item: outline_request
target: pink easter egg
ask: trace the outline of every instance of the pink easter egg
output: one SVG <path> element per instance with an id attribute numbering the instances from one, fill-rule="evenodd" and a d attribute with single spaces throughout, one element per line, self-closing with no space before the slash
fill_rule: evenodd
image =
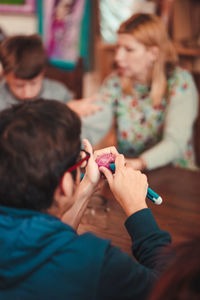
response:
<path id="1" fill-rule="evenodd" d="M 115 162 L 115 155 L 114 155 L 110 153 L 108 154 L 104 154 L 98 157 L 97 156 L 96 162 L 98 165 L 98 167 L 102 167 L 101 166 L 105 167 L 109 169 L 110 164 L 114 162 Z"/>

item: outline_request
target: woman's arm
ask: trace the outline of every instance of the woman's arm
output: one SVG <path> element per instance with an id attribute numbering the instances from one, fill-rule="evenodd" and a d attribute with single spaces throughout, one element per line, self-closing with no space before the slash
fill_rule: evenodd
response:
<path id="1" fill-rule="evenodd" d="M 186 150 L 186 146 L 189 139 L 192 138 L 193 130 L 193 126 L 197 116 L 198 110 L 198 93 L 195 85 L 191 75 L 186 71 L 182 74 L 184 75 L 176 86 L 169 100 L 169 103 L 167 109 L 165 122 L 162 141 L 150 149 L 144 152 L 141 156 L 146 163 L 147 169 L 152 169 L 163 166 L 167 164 L 180 157 L 182 153 Z"/>

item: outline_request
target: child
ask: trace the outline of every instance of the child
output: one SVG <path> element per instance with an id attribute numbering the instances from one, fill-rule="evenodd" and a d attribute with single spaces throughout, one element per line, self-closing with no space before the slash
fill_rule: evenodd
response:
<path id="1" fill-rule="evenodd" d="M 96 112 L 99 108 L 91 102 L 95 101 L 92 98 L 73 101 L 73 94 L 69 89 L 59 82 L 45 78 L 44 75 L 46 63 L 46 53 L 41 39 L 39 35 L 35 34 L 33 35 L 18 35 L 7 38 L 2 43 L 0 49 L 0 59 L 3 69 L 3 81 L 0 86 L 0 110 L 7 108 L 14 104 L 18 103 L 20 101 L 24 101 L 36 99 L 40 97 L 47 99 L 49 98 L 68 103 L 71 109 L 72 109 L 81 116 L 85 116 Z"/>

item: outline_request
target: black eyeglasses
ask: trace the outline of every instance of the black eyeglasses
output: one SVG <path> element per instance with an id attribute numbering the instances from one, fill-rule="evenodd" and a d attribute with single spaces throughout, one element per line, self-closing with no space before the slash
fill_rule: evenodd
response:
<path id="1" fill-rule="evenodd" d="M 80 156 L 76 164 L 75 164 L 69 168 L 68 167 L 67 172 L 71 172 L 75 170 L 76 168 L 80 166 L 81 167 L 83 167 L 83 163 L 84 163 L 84 167 L 88 166 L 87 165 L 87 163 L 90 157 L 90 152 L 89 154 L 86 150 L 82 149 L 81 148 L 80 155 Z M 86 154 L 85 155 L 82 159 L 82 153 Z"/>

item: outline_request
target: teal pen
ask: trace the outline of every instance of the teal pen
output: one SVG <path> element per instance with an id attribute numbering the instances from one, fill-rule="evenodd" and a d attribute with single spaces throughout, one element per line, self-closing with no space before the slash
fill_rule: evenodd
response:
<path id="1" fill-rule="evenodd" d="M 147 194 L 147 198 L 151 200 L 154 203 L 158 205 L 160 205 L 162 202 L 162 198 L 150 188 L 148 186 Z M 109 166 L 111 171 L 114 172 L 115 172 L 115 163 L 111 163 Z"/>

